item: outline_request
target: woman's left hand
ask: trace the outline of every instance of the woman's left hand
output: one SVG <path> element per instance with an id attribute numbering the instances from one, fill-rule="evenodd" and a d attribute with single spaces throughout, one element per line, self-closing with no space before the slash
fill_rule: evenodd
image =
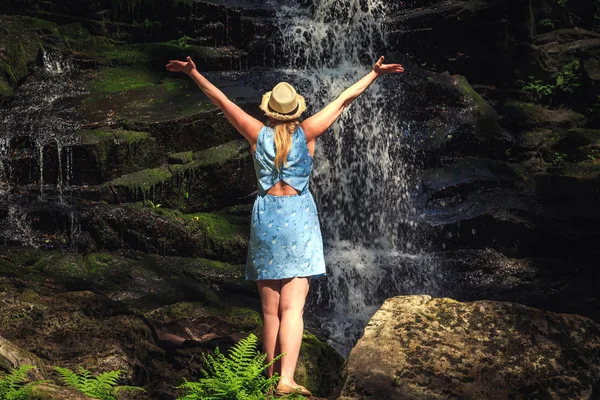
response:
<path id="1" fill-rule="evenodd" d="M 171 60 L 166 66 L 166 70 L 173 72 L 183 72 L 189 75 L 192 71 L 196 69 L 196 65 L 192 60 L 190 56 L 186 57 L 186 62 L 182 61 L 175 60 Z"/>
<path id="2" fill-rule="evenodd" d="M 389 73 L 400 73 L 404 72 L 404 69 L 401 64 L 383 64 L 384 56 L 381 56 L 373 68 L 377 75 L 383 75 Z"/>

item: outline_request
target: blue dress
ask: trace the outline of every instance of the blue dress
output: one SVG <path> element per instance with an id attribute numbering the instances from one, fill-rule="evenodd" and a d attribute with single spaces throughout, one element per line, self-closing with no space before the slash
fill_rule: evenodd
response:
<path id="1" fill-rule="evenodd" d="M 309 188 L 309 182 L 313 160 L 309 153 L 304 131 L 299 126 L 292 136 L 292 146 L 287 158 L 288 166 L 282 165 L 280 172 L 276 170 L 274 161 L 276 153 L 273 128 L 264 126 L 259 133 L 253 161 L 257 179 L 258 193 L 252 209 L 250 237 L 246 265 L 246 280 L 279 279 L 297 277 L 318 277 L 326 275 L 322 239 L 316 204 Z M 301 192 L 300 194 L 276 196 L 265 192 L 281 179 Z"/>

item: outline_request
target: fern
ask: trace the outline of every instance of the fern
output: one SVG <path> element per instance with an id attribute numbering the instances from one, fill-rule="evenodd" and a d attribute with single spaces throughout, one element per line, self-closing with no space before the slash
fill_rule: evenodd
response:
<path id="1" fill-rule="evenodd" d="M 205 377 L 197 382 L 186 381 L 178 387 L 190 391 L 178 400 L 264 400 L 268 390 L 274 388 L 279 378 L 276 373 L 272 378 L 266 378 L 263 374 L 268 367 L 284 355 L 280 354 L 267 364 L 265 364 L 266 354 L 258 352 L 256 348 L 258 340 L 254 334 L 250 334 L 247 338 L 241 340 L 229 350 L 228 359 L 216 348 L 213 355 L 203 355 L 205 368 L 202 372 Z"/>
<path id="2" fill-rule="evenodd" d="M 119 370 L 109 371 L 102 373 L 95 378 L 90 371 L 79 365 L 79 373 L 74 372 L 66 368 L 55 366 L 55 368 L 59 373 L 64 383 L 68 386 L 76 388 L 88 396 L 106 400 L 117 400 L 116 394 L 121 390 L 138 390 L 145 391 L 143 388 L 135 386 L 117 386 L 120 375 L 125 370 Z"/>
<path id="3" fill-rule="evenodd" d="M 51 381 L 45 379 L 26 382 L 26 375 L 28 370 L 36 367 L 32 365 L 28 365 L 24 364 L 11 370 L 8 374 L 0 375 L 0 400 L 26 400 L 31 398 L 31 393 L 34 386 L 40 383 L 51 382 Z"/>

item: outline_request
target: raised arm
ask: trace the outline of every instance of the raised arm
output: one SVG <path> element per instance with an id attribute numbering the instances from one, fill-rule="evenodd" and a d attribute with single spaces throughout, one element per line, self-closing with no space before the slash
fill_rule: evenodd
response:
<path id="1" fill-rule="evenodd" d="M 220 90 L 198 72 L 195 65 L 188 55 L 186 62 L 172 60 L 166 65 L 166 69 L 173 72 L 184 72 L 193 79 L 200 88 L 213 103 L 222 110 L 226 117 L 235 128 L 241 134 L 251 143 L 257 142 L 258 134 L 263 125 L 263 123 L 248 114 L 233 102 Z"/>
<path id="2" fill-rule="evenodd" d="M 396 73 L 405 71 L 400 64 L 383 64 L 384 57 L 381 56 L 371 71 L 354 84 L 345 90 L 333 101 L 317 113 L 303 121 L 301 125 L 308 141 L 314 140 L 327 130 L 348 106 L 353 101 L 365 91 L 377 77 L 389 73 Z"/>

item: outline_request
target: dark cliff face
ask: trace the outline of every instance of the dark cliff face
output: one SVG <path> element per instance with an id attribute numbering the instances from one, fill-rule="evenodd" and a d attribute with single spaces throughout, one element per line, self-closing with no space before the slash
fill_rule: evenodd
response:
<path id="1" fill-rule="evenodd" d="M 580 313 L 597 319 L 599 307 L 592 293 L 599 286 L 593 270 L 598 255 L 596 243 L 600 237 L 598 208 L 600 186 L 598 148 L 600 137 L 600 27 L 598 20 L 600 5 L 597 1 L 501 1 L 415 2 L 387 2 L 390 11 L 385 24 L 388 35 L 387 52 L 403 55 L 425 70 L 464 75 L 473 86 L 457 81 L 474 103 L 474 116 L 479 122 L 453 129 L 452 138 L 440 134 L 424 142 L 423 153 L 424 169 L 417 180 L 422 186 L 415 193 L 422 220 L 427 222 L 423 235 L 428 238 L 432 249 L 442 250 L 440 257 L 447 272 L 447 293 L 466 299 L 484 297 L 513 300 L 553 310 Z M 426 91 L 429 101 L 450 104 L 443 91 Z M 420 98 L 417 90 L 412 92 L 414 105 L 421 110 L 437 109 Z M 557 281 L 563 282 L 561 293 L 571 300 L 564 302 L 553 288 Z M 419 121 L 435 121 L 421 114 Z M 425 124 L 423 132 L 436 132 Z"/>

